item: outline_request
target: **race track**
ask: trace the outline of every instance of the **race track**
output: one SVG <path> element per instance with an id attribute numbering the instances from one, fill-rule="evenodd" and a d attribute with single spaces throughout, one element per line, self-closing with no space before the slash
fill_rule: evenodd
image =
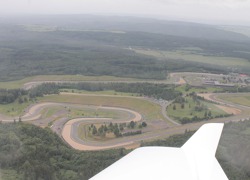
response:
<path id="1" fill-rule="evenodd" d="M 57 118 L 57 119 L 50 128 L 63 138 L 67 144 L 68 144 L 73 148 L 79 150 L 102 150 L 106 149 L 124 147 L 129 146 L 133 144 L 140 143 L 141 141 L 154 139 L 165 138 L 175 134 L 179 134 L 183 133 L 187 130 L 196 130 L 202 125 L 206 123 L 215 122 L 227 122 L 234 121 L 249 120 L 250 114 L 250 107 L 243 106 L 229 102 L 223 101 L 218 98 L 218 94 L 203 94 L 202 96 L 208 100 L 218 103 L 218 108 L 228 108 L 227 111 L 234 109 L 236 113 L 233 113 L 236 115 L 225 118 L 214 119 L 206 121 L 191 123 L 183 125 L 175 124 L 170 126 L 166 126 L 167 122 L 161 121 L 157 127 L 154 127 L 154 121 L 146 123 L 153 124 L 151 129 L 147 132 L 143 133 L 139 135 L 116 138 L 103 142 L 95 141 L 87 139 L 87 138 L 83 140 L 78 137 L 77 129 L 80 124 L 86 124 L 110 122 L 115 123 L 120 122 L 141 121 L 143 118 L 141 114 L 132 110 L 124 108 L 118 107 L 89 106 L 77 104 L 63 103 L 46 102 L 35 104 L 27 109 L 22 117 L 22 121 L 26 122 L 28 121 L 34 124 L 39 125 L 44 121 L 41 116 L 42 111 L 46 108 L 59 107 L 62 109 L 59 113 L 53 115 L 53 118 Z M 110 118 L 100 117 L 90 118 L 86 118 L 78 117 L 80 118 L 71 119 L 67 118 L 66 114 L 67 110 L 66 107 L 75 108 L 87 108 L 100 109 L 110 111 L 115 111 L 123 114 L 123 118 L 114 119 Z M 13 118 L 8 117 L 0 115 L 0 120 L 3 122 L 13 122 Z"/>

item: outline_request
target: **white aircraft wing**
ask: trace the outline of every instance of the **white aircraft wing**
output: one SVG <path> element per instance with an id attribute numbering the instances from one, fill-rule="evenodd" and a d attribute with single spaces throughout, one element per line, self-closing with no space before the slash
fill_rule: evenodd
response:
<path id="1" fill-rule="evenodd" d="M 204 125 L 180 148 L 158 147 L 145 147 L 139 148 L 133 151 L 98 174 L 91 178 L 91 180 L 166 180 L 228 180 L 228 179 L 215 157 L 215 154 L 224 124 L 213 123 Z"/>

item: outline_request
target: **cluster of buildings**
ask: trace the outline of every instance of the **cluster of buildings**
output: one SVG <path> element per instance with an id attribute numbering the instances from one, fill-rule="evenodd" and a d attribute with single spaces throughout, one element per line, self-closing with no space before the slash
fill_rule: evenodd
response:
<path id="1" fill-rule="evenodd" d="M 248 86 L 250 83 L 250 77 L 247 75 L 245 74 L 231 73 L 227 75 L 221 75 L 221 77 L 220 78 L 208 77 L 203 78 L 203 85 L 215 86 L 226 87 L 234 87 L 235 85 L 244 86 Z"/>

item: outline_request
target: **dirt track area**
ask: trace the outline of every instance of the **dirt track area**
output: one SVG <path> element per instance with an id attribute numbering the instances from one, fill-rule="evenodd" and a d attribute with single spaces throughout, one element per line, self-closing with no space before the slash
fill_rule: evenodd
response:
<path id="1" fill-rule="evenodd" d="M 186 80 L 185 82 L 184 78 L 180 77 L 179 81 L 176 83 L 180 85 L 186 84 Z"/>
<path id="2" fill-rule="evenodd" d="M 224 111 L 229 114 L 237 115 L 241 114 L 242 111 L 236 108 L 223 106 L 221 105 L 217 105 L 215 106 L 223 110 Z"/>
<path id="3" fill-rule="evenodd" d="M 68 121 L 68 116 L 61 116 L 61 119 L 55 121 L 51 127 L 53 131 L 57 132 L 58 135 L 62 136 L 65 141 L 71 146 L 76 149 L 81 150 L 102 150 L 106 149 L 123 147 L 127 148 L 131 148 L 138 147 L 141 141 L 146 140 L 153 139 L 157 139 L 168 136 L 185 132 L 185 130 L 194 130 L 199 128 L 203 124 L 211 122 L 223 122 L 238 121 L 249 117 L 249 113 L 247 114 L 245 113 L 246 111 L 235 104 L 234 105 L 230 104 L 225 106 L 225 102 L 220 102 L 220 105 L 216 106 L 228 113 L 236 115 L 225 118 L 222 118 L 210 120 L 205 122 L 193 123 L 182 125 L 164 126 L 164 121 L 159 121 L 157 124 L 154 120 L 147 123 L 154 127 L 147 132 L 140 135 L 133 136 L 127 137 L 119 138 L 106 142 L 101 143 L 96 141 L 91 141 L 91 142 L 87 140 L 82 142 L 77 136 L 77 123 L 89 123 L 89 121 L 94 121 L 97 123 L 105 120 L 116 121 L 112 119 L 98 118 L 79 118 Z M 78 104 L 54 103 L 46 102 L 33 105 L 26 110 L 26 114 L 22 117 L 22 121 L 41 122 L 45 121 L 40 117 L 43 109 L 51 107 L 60 106 L 66 111 L 63 107 L 80 107 L 82 108 L 87 106 Z M 112 110 L 124 111 L 130 114 L 124 121 L 139 121 L 143 118 L 140 114 L 132 110 L 120 108 L 112 107 L 102 107 L 98 106 L 98 108 L 102 108 Z M 215 94 L 199 94 L 203 97 L 208 100 L 214 101 L 218 103 L 220 100 L 215 98 Z M 59 117 L 60 112 L 59 114 L 54 114 L 54 118 Z M 13 122 L 13 120 L 6 120 L 6 122 Z M 121 123 L 123 119 L 119 119 Z M 0 117 L 3 121 L 3 116 Z"/>
<path id="4" fill-rule="evenodd" d="M 75 149 L 80 150 L 86 150 L 84 151 L 91 150 L 101 150 L 113 148 L 124 147 L 124 146 L 130 148 L 128 147 L 136 143 L 133 142 L 119 143 L 112 145 L 108 145 L 98 146 L 88 145 L 83 143 L 77 142 L 72 134 L 78 132 L 73 131 L 73 129 L 72 127 L 75 123 L 80 122 L 90 121 L 109 120 L 112 122 L 112 119 L 96 118 L 78 118 L 68 121 L 64 126 L 62 132 L 62 136 L 65 141 L 72 147 Z M 123 122 L 128 122 L 133 121 L 137 122 L 142 120 L 142 116 L 138 113 L 134 111 L 126 109 L 121 108 L 109 107 L 103 107 L 101 108 L 112 110 L 126 111 L 133 115 L 132 118 L 122 121 Z"/>
<path id="5" fill-rule="evenodd" d="M 216 105 L 216 107 L 217 107 L 229 114 L 238 115 L 242 113 L 243 112 L 239 109 L 232 107 L 221 105 Z M 219 101 L 216 97 L 215 99 L 215 95 L 210 93 L 206 93 L 208 94 L 198 94 L 198 96 L 204 97 L 204 99 L 214 102 L 221 104 L 225 104 L 226 103 Z"/>
<path id="6" fill-rule="evenodd" d="M 65 141 L 72 147 L 75 149 L 80 150 L 89 151 L 98 150 L 102 150 L 106 149 L 115 148 L 126 146 L 133 144 L 133 142 L 129 142 L 117 144 L 106 146 L 94 146 L 82 144 L 73 140 L 71 134 L 72 136 L 72 125 L 77 122 L 85 120 L 94 120 L 91 118 L 78 118 L 80 119 L 75 119 L 67 122 L 64 126 L 63 130 L 62 131 L 62 136 Z M 97 119 L 95 118 L 94 118 L 95 120 Z"/>

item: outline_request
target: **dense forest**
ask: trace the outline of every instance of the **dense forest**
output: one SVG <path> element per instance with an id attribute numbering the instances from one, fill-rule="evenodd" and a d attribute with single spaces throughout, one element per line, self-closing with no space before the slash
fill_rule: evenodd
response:
<path id="1" fill-rule="evenodd" d="M 43 129 L 29 124 L 21 123 L 17 123 L 13 124 L 0 124 L 0 158 L 1 172 L 3 180 L 12 177 L 19 180 L 26 179 L 52 179 L 50 180 L 58 179 L 62 180 L 87 179 L 99 172 L 103 169 L 128 153 L 128 151 L 122 149 L 93 152 L 82 152 L 71 149 L 54 133 L 48 128 Z M 230 180 L 250 180 L 249 164 L 250 124 L 249 120 L 244 122 L 230 123 L 225 125 L 221 141 L 217 153 L 217 157 Z M 160 140 L 149 142 L 144 142 L 141 146 L 166 146 L 181 147 L 194 132 L 187 132 L 182 135 L 176 135 L 164 140 Z"/>
<path id="2" fill-rule="evenodd" d="M 20 89 L 9 89 L 11 90 L 5 89 L 0 89 L 0 104 L 7 104 L 11 103 L 15 101 L 19 98 L 20 103 L 22 101 L 24 101 L 20 99 L 22 96 L 27 95 L 28 92 L 24 90 Z"/>
<path id="3" fill-rule="evenodd" d="M 0 81 L 7 81 L 35 75 L 54 74 L 78 74 L 95 76 L 102 75 L 106 75 L 147 79 L 165 79 L 168 71 L 182 71 L 205 72 L 225 73 L 232 70 L 224 65 L 215 66 L 204 63 L 189 62 L 179 59 L 174 59 L 168 58 L 164 60 L 157 58 L 136 53 L 133 49 L 147 49 L 169 51 L 174 51 L 189 48 L 193 48 L 192 53 L 207 56 L 232 57 L 243 58 L 250 61 L 250 42 L 249 38 L 241 34 L 220 30 L 216 27 L 198 24 L 175 22 L 161 22 L 162 29 L 159 33 L 151 25 L 155 25 L 159 21 L 137 19 L 142 27 L 147 26 L 139 30 L 134 20 L 128 19 L 125 24 L 117 23 L 117 19 L 111 18 L 101 21 L 96 17 L 94 22 L 100 22 L 97 27 L 83 16 L 75 17 L 51 17 L 47 19 L 31 19 L 19 18 L 11 20 L 7 22 L 0 18 Z M 241 72 L 249 73 L 248 67 L 242 67 Z M 181 27 L 187 27 L 189 33 L 180 30 Z M 209 39 L 205 34 L 209 33 Z"/>

